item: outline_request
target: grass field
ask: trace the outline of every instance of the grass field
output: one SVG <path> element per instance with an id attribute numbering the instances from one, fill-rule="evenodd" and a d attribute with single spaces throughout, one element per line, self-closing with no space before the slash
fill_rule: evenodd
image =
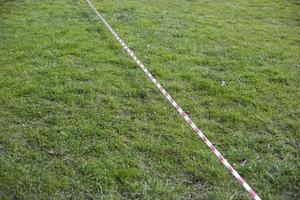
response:
<path id="1" fill-rule="evenodd" d="M 243 189 L 231 176 L 192 130 L 178 115 L 99 21 L 85 0 L 0 0 L 0 199 L 233 199 L 250 199 Z M 300 3 L 296 0 L 162 0 L 93 0 L 97 9 L 128 44 L 208 137 L 263 199 L 289 200 L 300 199 L 299 123 L 300 111 Z M 220 85 L 225 80 L 225 86 Z"/>

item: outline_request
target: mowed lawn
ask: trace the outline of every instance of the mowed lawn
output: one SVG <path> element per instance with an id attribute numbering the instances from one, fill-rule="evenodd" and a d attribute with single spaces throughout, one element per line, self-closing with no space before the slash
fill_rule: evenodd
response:
<path id="1" fill-rule="evenodd" d="M 85 0 L 0 0 L 0 199 L 183 199 L 228 199 L 237 200 L 250 198 L 240 186 L 135 64 L 98 19 Z M 95 6 L 169 92 L 228 160 L 263 199 L 291 200 L 300 199 L 299 123 L 300 111 L 300 5 L 298 0 L 122 0 L 94 0 Z"/>

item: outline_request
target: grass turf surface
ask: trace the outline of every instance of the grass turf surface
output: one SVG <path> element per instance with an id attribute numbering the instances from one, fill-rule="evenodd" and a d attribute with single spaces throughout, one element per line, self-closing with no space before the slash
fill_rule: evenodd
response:
<path id="1" fill-rule="evenodd" d="M 44 1 L 14 1 L 0 0 L 0 199 L 250 199 L 247 195 L 190 128 L 183 121 L 141 71 L 130 59 L 100 22 L 84 0 Z M 145 64 L 224 155 L 263 199 L 299 199 L 299 112 L 300 42 L 299 38 L 300 26 L 299 2 L 283 0 L 246 1 L 147 0 L 119 1 L 105 0 L 94 2 L 96 7 Z M 227 83 L 221 87 L 222 79 Z"/>

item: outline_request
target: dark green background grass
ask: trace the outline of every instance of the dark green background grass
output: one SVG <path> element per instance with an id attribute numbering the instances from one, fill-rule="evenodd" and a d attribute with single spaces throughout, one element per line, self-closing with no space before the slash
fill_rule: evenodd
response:
<path id="1" fill-rule="evenodd" d="M 133 62 L 99 21 L 85 0 L 47 0 L 43 1 L 25 0 L 0 0 L 0 199 L 250 199 L 247 195 L 198 137 L 184 122 L 137 66 Z M 300 6 L 297 0 L 228 0 L 221 1 L 172 0 L 105 0 L 94 2 L 96 7 L 145 64 L 224 155 L 259 194 L 264 199 L 299 199 L 299 147 L 300 23 Z M 221 87 L 222 79 L 227 83 Z"/>

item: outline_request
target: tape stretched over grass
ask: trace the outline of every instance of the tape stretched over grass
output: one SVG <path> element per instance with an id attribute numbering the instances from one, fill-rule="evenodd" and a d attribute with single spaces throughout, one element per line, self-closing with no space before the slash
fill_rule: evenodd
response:
<path id="1" fill-rule="evenodd" d="M 106 27 L 112 34 L 115 38 L 123 47 L 135 62 L 144 72 L 166 98 L 184 119 L 193 129 L 199 136 L 201 139 L 217 157 L 219 160 L 235 178 L 244 188 L 249 194 L 253 199 L 257 200 L 261 200 L 261 199 L 256 193 L 238 173 L 231 165 L 221 154 L 216 148 L 206 137 L 202 132 L 194 123 L 189 117 L 175 101 L 167 92 L 161 85 L 153 76 L 143 64 L 135 55 L 134 53 L 117 34 L 106 21 L 93 5 L 90 0 L 86 0 L 91 7 L 95 12 L 99 18 L 104 24 Z"/>

